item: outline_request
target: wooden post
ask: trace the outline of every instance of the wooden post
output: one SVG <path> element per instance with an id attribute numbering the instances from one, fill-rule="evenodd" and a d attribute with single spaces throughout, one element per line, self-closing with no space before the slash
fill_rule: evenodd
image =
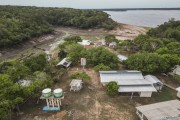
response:
<path id="1" fill-rule="evenodd" d="M 60 111 L 59 99 L 57 99 L 57 104 Z"/>
<path id="2" fill-rule="evenodd" d="M 46 97 L 46 102 L 49 110 L 49 103 L 47 98 Z"/>
<path id="3" fill-rule="evenodd" d="M 55 100 L 51 99 L 53 108 L 54 110 L 54 101 Z"/>

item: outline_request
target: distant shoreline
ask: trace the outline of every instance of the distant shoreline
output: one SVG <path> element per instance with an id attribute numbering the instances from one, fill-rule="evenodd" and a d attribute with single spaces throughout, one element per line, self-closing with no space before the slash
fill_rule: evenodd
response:
<path id="1" fill-rule="evenodd" d="M 92 9 L 94 10 L 107 11 L 123 11 L 136 10 L 180 10 L 180 8 L 107 8 L 103 9 Z"/>

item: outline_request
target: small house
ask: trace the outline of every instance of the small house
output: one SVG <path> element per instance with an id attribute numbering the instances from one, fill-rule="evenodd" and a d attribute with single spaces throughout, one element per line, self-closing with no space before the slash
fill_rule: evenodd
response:
<path id="1" fill-rule="evenodd" d="M 68 58 L 65 58 L 61 60 L 56 66 L 61 66 L 66 67 L 66 68 L 70 66 L 72 62 L 68 61 Z"/>
<path id="2" fill-rule="evenodd" d="M 127 60 L 128 58 L 126 56 L 122 55 L 118 55 L 116 56 L 120 59 L 118 60 L 121 61 L 121 62 Z"/>
<path id="3" fill-rule="evenodd" d="M 151 82 L 156 89 L 156 90 L 161 91 L 163 86 L 163 83 L 155 76 L 151 75 L 147 75 L 143 77 L 148 81 Z"/>
<path id="4" fill-rule="evenodd" d="M 81 90 L 83 86 L 82 85 L 83 82 L 81 81 L 83 80 L 73 79 L 70 84 L 70 91 L 72 91 L 73 89 L 74 92 L 79 91 Z"/>
<path id="5" fill-rule="evenodd" d="M 116 81 L 119 86 L 118 92 L 123 93 L 132 93 L 132 97 L 134 93 L 138 93 L 140 97 L 151 97 L 152 93 L 153 92 L 157 92 L 157 91 L 154 87 L 152 83 L 144 79 L 144 78 L 141 72 L 140 71 L 132 70 L 127 70 L 123 71 L 99 71 L 100 75 L 100 79 L 101 83 L 105 86 L 108 83 L 112 81 Z"/>

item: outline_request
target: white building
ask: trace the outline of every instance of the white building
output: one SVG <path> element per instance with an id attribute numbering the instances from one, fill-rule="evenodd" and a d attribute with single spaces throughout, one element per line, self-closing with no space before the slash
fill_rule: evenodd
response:
<path id="1" fill-rule="evenodd" d="M 100 79 L 101 83 L 105 86 L 108 83 L 112 81 L 113 81 L 117 82 L 120 87 L 119 86 L 118 92 L 123 93 L 132 93 L 133 96 L 133 93 L 137 93 L 141 96 L 139 97 L 151 97 L 152 93 L 153 92 L 157 92 L 157 91 L 154 87 L 152 83 L 144 79 L 144 78 L 141 72 L 139 71 L 131 70 L 127 70 L 125 71 L 99 71 L 100 75 Z"/>

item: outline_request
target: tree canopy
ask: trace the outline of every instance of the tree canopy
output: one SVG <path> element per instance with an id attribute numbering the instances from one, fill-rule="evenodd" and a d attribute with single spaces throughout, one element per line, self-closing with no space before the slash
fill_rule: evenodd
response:
<path id="1" fill-rule="evenodd" d="M 162 58 L 159 54 L 153 53 L 139 53 L 135 54 L 129 57 L 125 62 L 127 64 L 128 68 L 136 70 L 139 70 L 146 73 L 161 73 L 166 72 L 168 71 L 170 67 L 167 60 L 163 57 Z"/>
<path id="2" fill-rule="evenodd" d="M 118 93 L 119 85 L 116 83 L 118 82 L 112 81 L 110 82 L 106 85 L 107 89 L 107 93 L 110 95 L 116 95 Z"/>
<path id="3" fill-rule="evenodd" d="M 111 19 L 107 13 L 101 11 L 93 10 L 84 10 L 68 8 L 52 8 L 34 7 L 12 6 L 0 6 L 0 48 L 4 48 L 13 46 L 18 44 L 31 38 L 41 36 L 39 35 L 50 33 L 53 31 L 53 26 L 65 26 L 81 28 L 102 28 L 111 29 L 115 27 L 116 26 L 116 22 L 115 22 Z"/>

